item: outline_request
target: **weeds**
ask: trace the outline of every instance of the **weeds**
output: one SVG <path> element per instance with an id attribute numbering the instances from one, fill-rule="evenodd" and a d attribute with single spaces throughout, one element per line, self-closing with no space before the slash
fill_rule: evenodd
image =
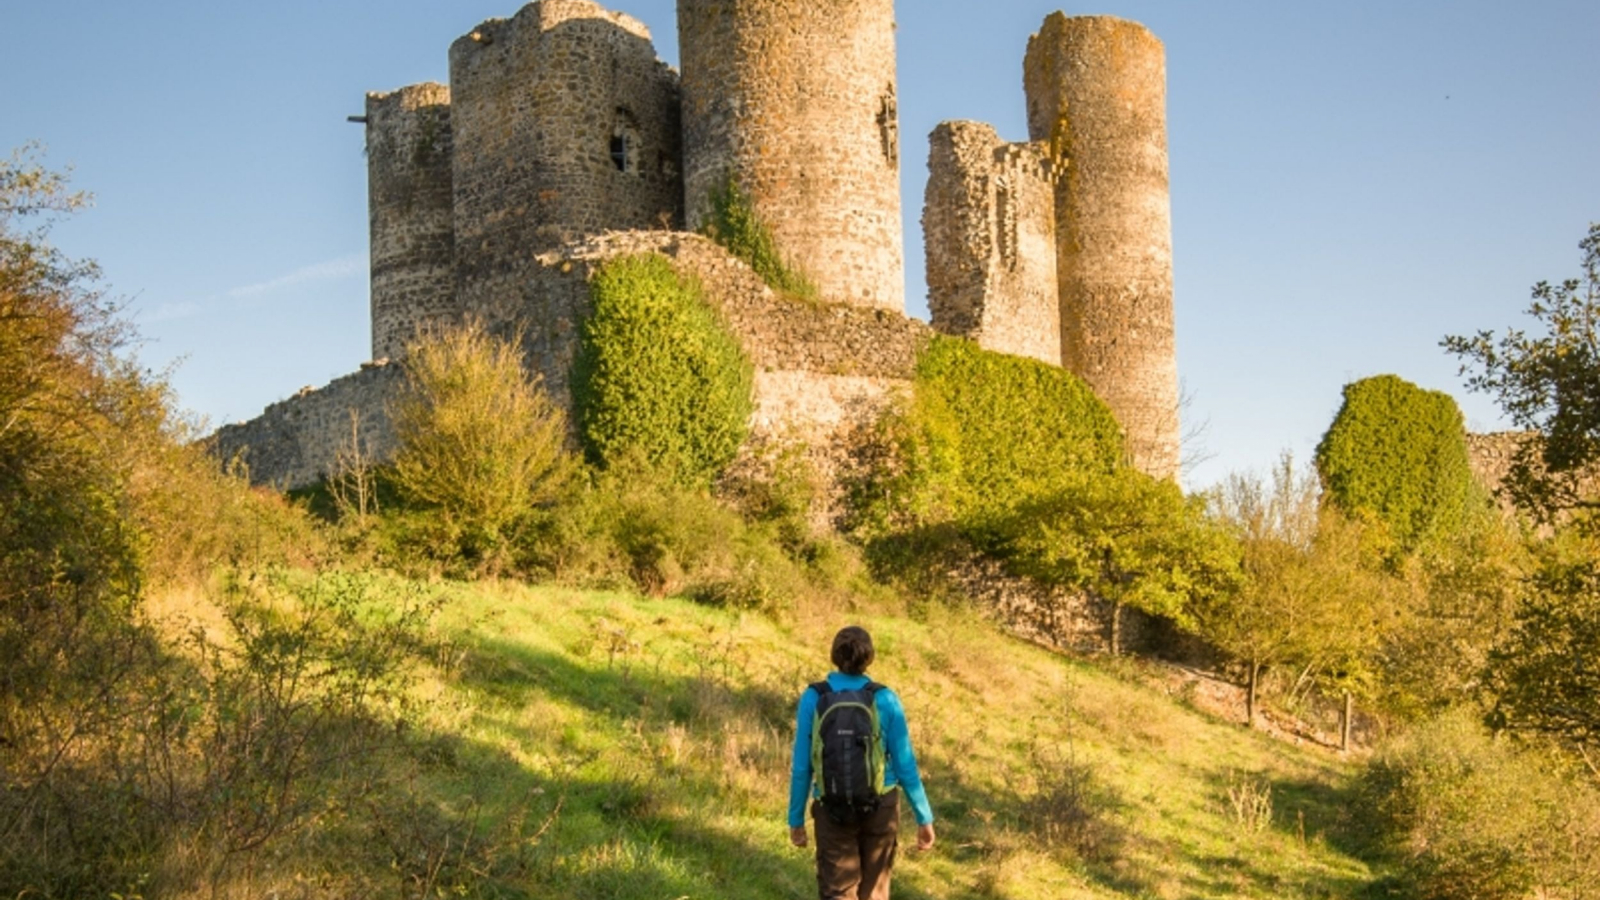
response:
<path id="1" fill-rule="evenodd" d="M 1247 834 L 1258 834 L 1270 828 L 1273 820 L 1273 793 L 1271 784 L 1268 780 L 1254 776 L 1236 776 L 1226 791 L 1233 822 Z"/>

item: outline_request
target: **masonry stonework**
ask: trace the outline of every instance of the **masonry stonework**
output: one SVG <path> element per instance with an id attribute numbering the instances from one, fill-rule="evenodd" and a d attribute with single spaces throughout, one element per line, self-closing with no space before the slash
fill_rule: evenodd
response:
<path id="1" fill-rule="evenodd" d="M 1174 334 L 1171 236 L 1165 103 L 1166 77 L 1163 45 L 1140 24 L 1106 16 L 1068 17 L 1060 12 L 1050 15 L 1029 42 L 1024 66 L 1030 136 L 1049 145 L 1052 156 L 1064 169 L 1058 181 L 1056 206 L 1063 365 L 1085 379 L 1120 419 L 1136 466 L 1158 477 L 1176 477 L 1179 464 L 1178 393 Z"/>
<path id="2" fill-rule="evenodd" d="M 1540 436 L 1535 432 L 1498 432 L 1494 433 L 1467 433 L 1466 440 L 1470 467 L 1477 481 L 1494 496 L 1497 506 L 1507 514 L 1515 514 L 1515 506 L 1502 490 L 1520 453 L 1529 445 L 1540 441 Z M 1561 481 L 1578 496 L 1585 498 L 1600 498 L 1600 470 L 1588 470 L 1569 475 Z"/>
<path id="3" fill-rule="evenodd" d="M 251 482 L 288 490 L 309 486 L 335 473 L 336 461 L 342 453 L 357 449 L 368 460 L 388 459 L 396 445 L 388 414 L 389 402 L 401 385 L 401 369 L 396 364 L 374 363 L 318 389 L 307 388 L 292 397 L 269 406 L 262 415 L 246 423 L 223 426 L 213 437 L 213 450 L 222 460 L 243 462 Z"/>
<path id="4" fill-rule="evenodd" d="M 904 275 L 893 0 L 679 0 L 678 19 L 682 66 L 685 193 L 689 229 L 698 229 L 708 218 L 711 194 L 731 180 L 746 192 L 790 263 L 811 277 L 828 300 L 897 311 L 904 309 Z"/>
<path id="5" fill-rule="evenodd" d="M 525 7 L 512 18 L 487 21 L 452 45 L 450 52 L 454 146 L 454 221 L 459 300 L 463 312 L 474 314 L 515 299 L 537 253 L 569 240 L 611 229 L 671 228 L 682 220 L 681 159 L 677 76 L 658 59 L 645 26 L 634 18 L 606 10 L 589 0 L 540 0 Z"/>
<path id="6" fill-rule="evenodd" d="M 929 176 L 923 219 L 931 325 L 941 333 L 969 337 L 986 349 L 1029 357 L 1054 365 L 1061 365 L 1060 310 L 1056 262 L 1054 165 L 1044 144 L 1006 144 L 988 124 L 961 121 L 941 123 L 930 136 Z"/>
<path id="7" fill-rule="evenodd" d="M 458 314 L 454 284 L 454 245 L 452 191 L 452 143 L 449 87 L 428 82 L 389 93 L 370 93 L 366 99 L 366 146 L 368 162 L 371 264 L 371 359 L 399 358 L 408 341 L 429 325 L 454 321 Z"/>
<path id="8" fill-rule="evenodd" d="M 522 338 L 528 367 L 561 402 L 568 402 L 570 370 L 589 305 L 588 279 L 601 262 L 628 253 L 661 253 L 699 280 L 757 367 L 756 439 L 814 443 L 826 457 L 908 386 L 931 329 L 904 315 L 893 0 L 680 0 L 683 81 L 658 59 L 644 24 L 586 0 L 537 0 L 509 18 L 486 21 L 450 47 L 451 86 L 419 85 L 367 98 L 372 239 L 373 355 L 396 359 L 418 329 L 474 317 Z M 1109 18 L 1069 19 L 1057 13 L 1029 43 L 1025 78 L 1034 143 L 1006 144 L 988 125 L 947 122 L 933 136 L 925 214 L 933 326 L 992 349 L 1068 365 L 1108 401 L 1128 432 L 1137 463 L 1157 474 L 1172 475 L 1177 462 L 1162 46 L 1138 25 Z M 218 433 L 219 450 L 245 453 L 257 481 L 301 487 L 329 473 L 358 413 L 357 428 L 380 457 L 392 446 L 384 406 L 401 367 L 376 366 L 273 405 L 259 419 Z M 703 223 L 712 190 L 731 178 L 750 194 L 785 252 L 821 284 L 822 301 L 810 303 L 776 295 L 745 265 L 705 238 L 680 230 Z"/>

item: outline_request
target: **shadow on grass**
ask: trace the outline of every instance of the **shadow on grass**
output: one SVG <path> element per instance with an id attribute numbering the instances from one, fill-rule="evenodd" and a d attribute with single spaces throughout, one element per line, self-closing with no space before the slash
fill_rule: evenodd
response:
<path id="1" fill-rule="evenodd" d="M 433 739 L 431 755 L 440 762 L 433 777 L 443 809 L 458 810 L 464 799 L 485 793 L 526 798 L 527 825 L 560 800 L 558 820 L 541 834 L 533 860 L 516 863 L 503 877 L 506 891 L 527 890 L 529 894 L 633 898 L 806 896 L 814 890 L 811 856 L 776 843 L 784 810 L 771 809 L 771 833 L 732 835 L 684 809 L 704 808 L 739 791 L 712 759 L 693 765 L 668 765 L 643 757 L 632 775 L 592 777 L 581 758 L 565 773 L 537 775 L 490 745 L 456 737 Z M 1220 898 L 1263 892 L 1313 897 L 1375 897 L 1367 874 L 1334 859 L 1286 866 L 1265 848 L 1199 858 L 1200 867 L 1164 864 L 1178 849 L 1125 832 L 1124 802 L 1112 792 L 1086 793 L 1054 818 L 1040 806 L 1041 793 L 964 778 L 959 762 L 925 752 L 921 764 L 940 822 L 940 855 L 964 876 L 984 867 L 1002 867 L 1018 847 L 1046 851 L 1105 891 L 1132 896 L 1177 892 L 1180 896 Z M 762 776 L 785 780 L 794 705 L 803 686 L 756 683 L 728 661 L 692 656 L 674 660 L 608 657 L 602 649 L 588 659 L 534 648 L 510 639 L 473 637 L 461 665 L 449 674 L 458 687 L 496 707 L 521 709 L 542 697 L 653 736 L 671 725 L 708 737 L 739 727 L 781 737 L 761 751 Z M 1362 858 L 1369 855 L 1349 838 L 1349 791 L 1312 780 L 1272 782 L 1276 815 L 1271 828 L 1298 839 L 1303 822 L 1305 838 Z M 942 863 L 933 869 L 916 868 L 897 881 L 896 896 L 912 898 L 982 893 L 935 880 L 950 867 Z M 1194 772 L 1224 804 L 1230 776 L 1208 769 Z M 1093 838 L 1080 843 L 1050 825 L 1077 821 Z M 554 752 L 578 754 L 585 741 L 553 737 Z M 1210 837 L 1227 847 L 1240 839 L 1221 832 Z M 693 800 L 688 805 L 663 800 L 664 792 Z"/>

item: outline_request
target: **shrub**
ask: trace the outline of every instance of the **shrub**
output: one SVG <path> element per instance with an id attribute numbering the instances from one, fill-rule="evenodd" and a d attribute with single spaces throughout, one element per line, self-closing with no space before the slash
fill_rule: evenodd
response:
<path id="1" fill-rule="evenodd" d="M 508 532 L 537 505 L 553 500 L 570 470 L 564 413 L 525 371 L 517 346 L 488 335 L 481 323 L 470 323 L 461 328 L 428 334 L 407 348 L 406 383 L 391 412 L 399 446 L 393 461 L 393 478 L 402 495 L 415 507 L 435 513 L 445 555 L 461 554 L 470 559 L 481 558 L 501 547 Z"/>
<path id="2" fill-rule="evenodd" d="M 711 216 L 703 228 L 705 234 L 736 257 L 744 261 L 774 290 L 803 299 L 814 299 L 818 293 L 817 287 L 805 274 L 792 267 L 783 257 L 769 228 L 759 217 L 748 194 L 731 177 L 721 186 L 711 192 Z"/>
<path id="3" fill-rule="evenodd" d="M 1090 477 L 1111 475 L 1124 461 L 1123 437 L 1111 412 L 1081 379 L 1060 368 L 1027 359 L 984 350 L 967 340 L 936 335 L 918 358 L 911 403 L 885 424 L 893 458 L 872 480 L 857 486 L 856 499 L 865 509 L 867 523 L 927 526 L 950 520 L 981 545 L 992 545 L 996 526 L 1021 505 L 1056 495 Z"/>
<path id="4" fill-rule="evenodd" d="M 708 485 L 733 459 L 748 432 L 748 421 L 752 408 L 753 371 L 741 348 L 703 299 L 698 283 L 681 277 L 664 256 L 652 255 L 614 259 L 600 268 L 591 283 L 593 310 L 582 326 L 582 344 L 574 367 L 573 392 L 581 437 L 588 459 L 602 469 L 627 456 L 637 456 L 682 485 Z"/>
<path id="5" fill-rule="evenodd" d="M 1377 825 L 1381 849 L 1398 864 L 1403 894 L 1425 900 L 1524 898 L 1541 890 L 1543 896 L 1574 896 L 1561 890 L 1592 865 L 1586 850 L 1568 853 L 1575 830 L 1592 825 L 1594 792 L 1544 769 L 1535 755 L 1491 736 L 1468 712 L 1458 710 L 1422 726 L 1383 749 L 1369 764 L 1359 782 L 1363 818 Z"/>
<path id="6" fill-rule="evenodd" d="M 1472 505 L 1485 499 L 1475 485 L 1468 459 L 1462 415 L 1453 398 L 1441 392 L 1427 391 L 1390 374 L 1356 381 L 1344 387 L 1344 403 L 1317 448 L 1315 461 L 1329 498 L 1349 514 L 1371 516 L 1384 523 L 1400 550 L 1409 551 L 1431 541 L 1448 540 L 1464 526 Z"/>

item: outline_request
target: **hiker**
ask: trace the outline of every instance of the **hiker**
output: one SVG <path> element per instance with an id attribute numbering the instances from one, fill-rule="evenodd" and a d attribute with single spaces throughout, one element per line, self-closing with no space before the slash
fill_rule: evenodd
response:
<path id="1" fill-rule="evenodd" d="M 791 843 L 802 848 L 808 844 L 804 816 L 808 796 L 815 829 L 818 886 L 821 900 L 888 900 L 898 840 L 899 794 L 906 794 L 918 823 L 917 850 L 929 850 L 936 840 L 932 812 L 918 771 L 901 702 L 891 689 L 871 681 L 865 673 L 875 656 L 871 637 L 864 629 L 853 625 L 837 632 L 830 656 L 836 671 L 804 690 L 799 701 L 788 816 Z"/>

